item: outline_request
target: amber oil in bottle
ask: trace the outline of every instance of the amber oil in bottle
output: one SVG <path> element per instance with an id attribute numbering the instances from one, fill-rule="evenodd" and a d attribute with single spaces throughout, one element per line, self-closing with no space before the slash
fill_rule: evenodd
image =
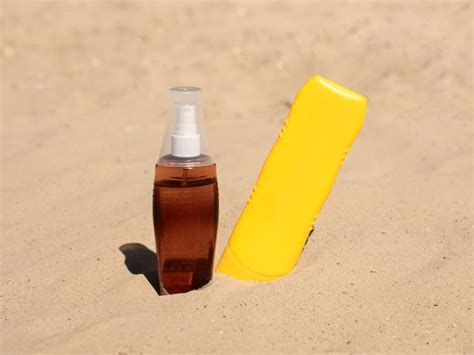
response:
<path id="1" fill-rule="evenodd" d="M 200 111 L 199 105 L 200 89 L 186 87 L 169 89 L 172 101 L 171 118 L 173 129 L 171 137 L 166 136 L 170 144 L 165 143 L 162 151 L 170 153 L 162 155 L 156 165 L 153 198 L 153 216 L 158 266 L 158 276 L 160 283 L 160 294 L 182 293 L 197 289 L 209 283 L 212 278 L 218 221 L 218 191 L 215 162 L 209 156 L 203 153 L 204 149 L 199 123 Z"/>

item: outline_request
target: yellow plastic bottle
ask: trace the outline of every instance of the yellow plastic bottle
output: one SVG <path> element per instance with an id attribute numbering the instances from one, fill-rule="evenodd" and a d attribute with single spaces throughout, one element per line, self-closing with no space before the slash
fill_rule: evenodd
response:
<path id="1" fill-rule="evenodd" d="M 269 281 L 285 275 L 295 266 L 314 223 L 327 197 L 336 178 L 338 171 L 361 127 L 365 114 L 367 103 L 366 98 L 320 76 L 313 76 L 305 84 L 298 94 L 278 138 L 264 164 L 252 193 L 234 229 L 216 270 L 243 280 Z"/>

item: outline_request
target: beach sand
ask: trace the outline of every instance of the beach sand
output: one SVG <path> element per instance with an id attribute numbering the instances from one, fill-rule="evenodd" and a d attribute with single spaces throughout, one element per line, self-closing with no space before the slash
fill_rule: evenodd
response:
<path id="1" fill-rule="evenodd" d="M 242 352 L 472 352 L 472 233 L 473 229 L 472 122 L 472 6 L 467 2 L 344 3 L 340 2 L 255 3 L 85 2 L 2 1 L 1 245 L 1 352 L 113 353 Z M 296 268 L 289 275 L 271 283 L 242 282 L 217 273 L 211 285 L 199 291 L 159 298 L 154 290 L 150 264 L 154 257 L 151 199 L 154 165 L 160 150 L 167 107 L 166 88 L 179 85 L 194 85 L 204 88 L 207 134 L 218 168 L 220 195 L 220 220 L 216 260 L 220 256 L 297 91 L 310 76 L 317 73 L 370 98 L 365 124 L 347 159 Z"/>

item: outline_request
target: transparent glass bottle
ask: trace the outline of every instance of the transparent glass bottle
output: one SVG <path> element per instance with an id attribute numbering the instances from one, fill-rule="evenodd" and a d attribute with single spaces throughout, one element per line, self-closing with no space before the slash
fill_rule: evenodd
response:
<path id="1" fill-rule="evenodd" d="M 207 153 L 203 136 L 202 124 L 201 89 L 193 87 L 177 87 L 169 89 L 170 103 L 169 119 L 159 160 L 156 165 L 153 198 L 153 214 L 158 266 L 158 274 L 160 282 L 160 294 L 169 294 L 187 292 L 204 286 L 212 279 L 218 220 L 218 189 L 215 163 Z"/>

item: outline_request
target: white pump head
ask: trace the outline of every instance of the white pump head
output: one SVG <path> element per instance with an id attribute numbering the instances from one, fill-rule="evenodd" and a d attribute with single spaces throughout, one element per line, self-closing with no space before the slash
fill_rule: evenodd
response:
<path id="1" fill-rule="evenodd" d="M 170 94 L 173 106 L 171 109 L 174 126 L 171 135 L 171 155 L 178 157 L 187 158 L 195 157 L 201 155 L 201 136 L 199 130 L 198 124 L 200 112 L 200 89 L 192 87 L 178 87 L 170 89 Z"/>
<path id="2" fill-rule="evenodd" d="M 196 113 L 196 107 L 194 103 L 178 103 L 176 107 L 176 125 L 171 137 L 171 154 L 178 157 L 194 157 L 200 155 L 200 135 L 197 130 Z"/>

